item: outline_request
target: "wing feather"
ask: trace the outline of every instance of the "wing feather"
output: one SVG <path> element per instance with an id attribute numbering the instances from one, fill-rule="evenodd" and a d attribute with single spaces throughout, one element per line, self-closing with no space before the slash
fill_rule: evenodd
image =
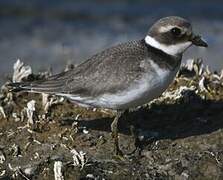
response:
<path id="1" fill-rule="evenodd" d="M 134 41 L 122 44 L 121 44 L 112 48 L 105 50 L 89 59 L 72 70 L 55 75 L 51 76 L 48 80 L 31 82 L 29 83 L 13 83 L 9 85 L 16 91 L 17 90 L 30 91 L 39 93 L 60 94 L 70 94 L 89 97 L 90 96 L 95 96 L 99 95 L 103 93 L 110 93 L 121 90 L 121 88 L 126 88 L 129 82 L 140 77 L 141 72 L 140 65 L 140 61 L 145 58 L 145 51 L 140 41 Z"/>

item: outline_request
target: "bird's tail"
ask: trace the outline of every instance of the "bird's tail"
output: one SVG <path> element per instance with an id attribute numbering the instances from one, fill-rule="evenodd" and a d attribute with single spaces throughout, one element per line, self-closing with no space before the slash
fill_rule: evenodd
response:
<path id="1" fill-rule="evenodd" d="M 10 90 L 8 91 L 13 92 L 28 91 L 26 92 L 31 91 L 32 87 L 30 83 L 26 82 L 28 83 L 24 82 L 20 83 L 21 82 L 15 82 L 17 83 L 12 83 L 6 84 L 6 87 Z"/>
<path id="2" fill-rule="evenodd" d="M 48 79 L 44 80 L 40 80 L 29 82 L 22 82 L 10 83 L 6 85 L 11 92 L 20 92 L 18 91 L 30 92 L 41 93 L 54 94 L 63 93 L 67 78 L 69 78 L 69 73 L 67 72 L 62 72 L 62 73 L 50 76 Z"/>
<path id="3" fill-rule="evenodd" d="M 47 80 L 43 81 L 39 81 L 29 82 L 13 83 L 10 83 L 6 85 L 8 87 L 9 91 L 14 92 L 18 92 L 22 91 L 26 92 L 43 93 L 52 94 L 56 94 L 61 92 L 63 87 L 64 86 L 63 81 L 51 80 Z"/>

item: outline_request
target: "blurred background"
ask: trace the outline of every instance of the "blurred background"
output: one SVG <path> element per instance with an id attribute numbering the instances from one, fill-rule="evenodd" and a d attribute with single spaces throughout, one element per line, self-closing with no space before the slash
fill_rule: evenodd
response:
<path id="1" fill-rule="evenodd" d="M 62 0 L 0 0 L 0 83 L 4 80 L 8 74 L 12 73 L 12 69 L 13 64 L 18 58 L 32 66 L 34 72 L 47 70 L 51 66 L 54 73 L 62 71 L 67 63 L 79 63 L 97 52 L 116 44 L 125 41 L 143 38 L 153 22 L 162 17 L 172 15 L 178 15 L 186 18 L 191 21 L 196 32 L 201 33 L 209 43 L 209 48 L 207 49 L 193 47 L 184 55 L 184 61 L 190 58 L 203 58 L 204 62 L 210 66 L 212 70 L 219 70 L 223 68 L 223 1 L 219 0 L 167 0 L 163 1 L 159 0 Z"/>

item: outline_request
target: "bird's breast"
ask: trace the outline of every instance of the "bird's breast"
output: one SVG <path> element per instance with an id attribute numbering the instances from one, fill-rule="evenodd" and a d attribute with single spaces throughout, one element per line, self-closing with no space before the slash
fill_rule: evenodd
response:
<path id="1" fill-rule="evenodd" d="M 152 61 L 151 62 L 151 67 L 150 71 L 147 72 L 143 74 L 141 78 L 135 82 L 132 82 L 129 86 L 129 87 L 125 89 L 114 94 L 103 94 L 103 95 L 99 97 L 98 102 L 100 102 L 99 106 L 114 109 L 127 109 L 133 107 L 139 106 L 145 104 L 161 95 L 168 87 L 169 85 L 173 80 L 179 67 L 177 67 L 173 70 L 161 68 L 157 64 Z"/>

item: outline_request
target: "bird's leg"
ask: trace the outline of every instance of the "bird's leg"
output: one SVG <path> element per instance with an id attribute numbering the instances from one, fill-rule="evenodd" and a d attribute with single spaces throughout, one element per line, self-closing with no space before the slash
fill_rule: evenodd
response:
<path id="1" fill-rule="evenodd" d="M 123 111 L 117 111 L 116 115 L 111 125 L 112 137 L 114 140 L 114 147 L 115 155 L 123 156 L 123 154 L 119 147 L 118 132 L 118 121 L 123 113 L 125 112 Z"/>
<path id="2" fill-rule="evenodd" d="M 135 154 L 140 155 L 140 151 L 141 147 L 140 142 L 138 135 L 138 131 L 136 127 L 137 127 L 135 123 L 134 125 L 130 125 L 130 131 L 131 135 L 134 139 L 134 144 L 135 148 L 130 154 L 130 155 Z"/>

